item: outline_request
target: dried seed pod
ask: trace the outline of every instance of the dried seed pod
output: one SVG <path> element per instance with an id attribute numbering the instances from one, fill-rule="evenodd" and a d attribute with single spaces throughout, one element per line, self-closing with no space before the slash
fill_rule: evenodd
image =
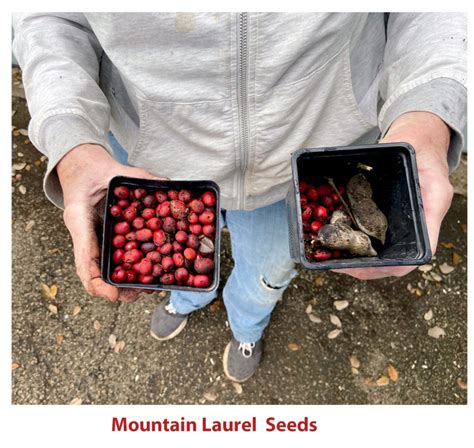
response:
<path id="1" fill-rule="evenodd" d="M 349 199 L 352 212 L 359 228 L 368 235 L 378 239 L 384 244 L 388 225 L 387 219 L 383 213 L 378 207 L 372 199 L 372 188 L 366 177 L 362 174 L 357 174 L 350 179 L 347 185 L 347 195 Z"/>
<path id="2" fill-rule="evenodd" d="M 350 227 L 344 224 L 340 224 L 336 225 L 332 224 L 326 224 L 318 231 L 318 240 L 322 246 L 329 249 L 348 250 L 354 255 L 361 256 L 376 256 L 377 252 L 373 248 L 369 237 L 364 233 L 360 231 L 354 230 Z"/>
<path id="3" fill-rule="evenodd" d="M 351 226 L 352 222 L 352 220 L 348 213 L 342 210 L 335 210 L 332 214 L 330 221 L 330 224 L 338 225 L 339 224 L 344 224 L 348 226 Z"/>

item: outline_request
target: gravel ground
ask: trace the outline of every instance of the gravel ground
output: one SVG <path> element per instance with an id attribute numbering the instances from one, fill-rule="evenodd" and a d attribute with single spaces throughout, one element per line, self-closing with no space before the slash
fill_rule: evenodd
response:
<path id="1" fill-rule="evenodd" d="M 185 331 L 173 341 L 160 343 L 149 337 L 149 322 L 152 311 L 161 298 L 158 294 L 146 297 L 133 304 L 113 304 L 87 296 L 75 274 L 71 241 L 62 221 L 61 211 L 48 202 L 41 189 L 46 163 L 24 135 L 13 128 L 13 203 L 12 404 L 183 404 L 204 403 L 227 404 L 465 404 L 467 400 L 467 230 L 465 174 L 456 173 L 456 197 L 441 230 L 440 246 L 429 273 L 418 270 L 403 278 L 365 282 L 332 273 L 317 273 L 301 270 L 276 307 L 265 337 L 265 353 L 260 369 L 252 378 L 241 386 L 229 382 L 223 375 L 221 357 L 230 335 L 221 299 L 193 314 Z M 13 126 L 26 130 L 29 118 L 22 95 L 13 97 Z M 231 260 L 228 234 L 224 234 L 221 285 L 230 272 Z M 334 340 L 327 335 L 338 327 L 331 322 L 331 315 L 338 316 L 343 330 Z M 438 339 L 429 336 L 428 330 L 439 327 L 446 333 Z M 442 274 L 439 268 L 445 262 L 456 267 L 450 274 Z M 336 300 L 346 300 L 349 306 L 339 311 L 335 306 Z M 110 343 L 110 335 L 116 336 L 115 350 Z M 51 288 L 49 292 L 41 290 L 41 283 Z M 466 159 L 460 169 L 466 170 Z"/>

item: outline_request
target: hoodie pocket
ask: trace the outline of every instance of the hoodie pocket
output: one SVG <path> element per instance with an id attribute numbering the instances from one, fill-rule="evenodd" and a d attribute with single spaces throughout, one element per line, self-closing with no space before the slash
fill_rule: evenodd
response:
<path id="1" fill-rule="evenodd" d="M 303 147 L 318 147 L 348 145 L 375 127 L 361 113 L 354 95 L 351 78 L 349 48 L 345 47 L 340 53 L 308 78 L 283 87 L 277 88 L 263 95 L 258 96 L 256 102 L 256 156 L 252 174 L 252 194 L 263 195 L 273 186 L 289 182 L 291 178 L 290 161 L 291 153 Z"/>
<path id="2" fill-rule="evenodd" d="M 134 148 L 129 155 L 129 163 L 134 166 L 145 168 L 156 174 L 176 179 L 187 179 L 191 180 L 204 179 L 213 180 L 220 184 L 228 182 L 233 172 L 235 164 L 233 147 L 232 116 L 231 104 L 228 100 L 186 103 L 150 101 L 144 98 L 139 98 L 139 116 L 140 122 L 138 139 Z"/>

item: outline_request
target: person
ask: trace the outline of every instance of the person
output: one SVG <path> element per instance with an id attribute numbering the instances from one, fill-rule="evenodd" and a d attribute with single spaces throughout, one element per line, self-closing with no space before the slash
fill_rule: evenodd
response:
<path id="1" fill-rule="evenodd" d="M 408 142 L 415 148 L 431 249 L 435 252 L 441 223 L 454 195 L 447 174 L 457 166 L 463 144 L 461 131 L 466 121 L 466 15 L 454 13 L 133 13 L 27 13 L 14 15 L 14 51 L 20 64 L 31 118 L 28 132 L 34 145 L 49 158 L 44 184 L 46 195 L 56 206 L 64 208 L 64 221 L 72 237 L 77 272 L 88 294 L 114 301 L 135 301 L 140 290 L 116 288 L 100 278 L 98 241 L 94 229 L 94 208 L 103 197 L 110 179 L 117 175 L 148 178 L 211 179 L 220 185 L 226 226 L 230 229 L 235 266 L 222 292 L 233 336 L 225 351 L 223 360 L 226 376 L 235 381 L 244 381 L 254 373 L 261 360 L 263 333 L 275 304 L 296 273 L 289 251 L 284 199 L 291 179 L 290 154 L 300 148 L 383 142 Z M 159 340 L 172 339 L 184 328 L 190 313 L 214 300 L 216 293 L 173 292 L 153 313 L 151 332 Z M 414 267 L 383 267 L 338 271 L 363 280 L 404 275 Z M 126 161 L 119 162 L 119 154 L 126 155 Z"/>

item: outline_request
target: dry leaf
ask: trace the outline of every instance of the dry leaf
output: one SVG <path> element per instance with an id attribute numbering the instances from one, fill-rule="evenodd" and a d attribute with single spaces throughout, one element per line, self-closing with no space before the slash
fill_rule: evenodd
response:
<path id="1" fill-rule="evenodd" d="M 337 311 L 340 311 L 348 307 L 349 306 L 349 302 L 346 300 L 335 300 L 333 304 Z"/>
<path id="2" fill-rule="evenodd" d="M 323 277 L 321 276 L 317 276 L 315 279 L 315 285 L 319 287 L 324 285 L 325 281 Z"/>
<path id="3" fill-rule="evenodd" d="M 19 129 L 19 133 L 22 135 L 27 137 L 28 136 L 28 132 L 27 129 Z"/>
<path id="4" fill-rule="evenodd" d="M 81 405 L 83 400 L 80 398 L 75 398 L 68 404 L 73 405 Z"/>
<path id="5" fill-rule="evenodd" d="M 334 329 L 328 333 L 328 338 L 330 339 L 334 339 L 338 337 L 342 331 L 341 329 Z"/>
<path id="6" fill-rule="evenodd" d="M 433 315 L 433 312 L 430 308 L 424 315 L 424 319 L 428 321 L 432 319 Z"/>
<path id="7" fill-rule="evenodd" d="M 359 370 L 357 368 L 353 367 L 351 367 L 351 371 L 354 375 L 358 375 L 359 374 Z"/>
<path id="8" fill-rule="evenodd" d="M 13 370 L 17 369 L 21 367 L 19 363 L 15 362 L 13 362 L 11 366 L 12 370 Z"/>
<path id="9" fill-rule="evenodd" d="M 389 365 L 387 369 L 387 372 L 389 377 L 391 381 L 396 382 L 398 379 L 398 373 L 396 369 L 391 365 Z"/>
<path id="10" fill-rule="evenodd" d="M 73 316 L 77 316 L 81 311 L 81 307 L 78 305 L 76 305 L 73 310 L 72 314 Z"/>
<path id="11" fill-rule="evenodd" d="M 360 362 L 356 356 L 357 355 L 353 355 L 350 357 L 350 361 L 351 367 L 358 369 L 360 366 Z"/>
<path id="12" fill-rule="evenodd" d="M 32 229 L 35 223 L 35 221 L 34 220 L 30 220 L 26 225 L 25 227 L 25 231 L 28 232 Z"/>
<path id="13" fill-rule="evenodd" d="M 424 264 L 426 265 L 419 266 L 418 269 L 419 270 L 424 273 L 426 273 L 432 270 L 433 269 L 433 265 L 429 264 Z"/>
<path id="14" fill-rule="evenodd" d="M 95 320 L 93 324 L 93 327 L 95 331 L 100 331 L 101 327 L 101 325 L 99 321 L 97 320 Z"/>
<path id="15" fill-rule="evenodd" d="M 385 376 L 381 376 L 376 382 L 377 386 L 385 386 L 389 384 L 389 378 Z"/>
<path id="16" fill-rule="evenodd" d="M 467 383 L 466 383 L 460 378 L 457 379 L 457 384 L 459 388 L 463 390 L 467 390 L 468 386 L 467 388 Z"/>
<path id="17" fill-rule="evenodd" d="M 161 298 L 165 298 L 167 296 L 167 292 L 166 291 L 162 291 L 157 295 Z"/>
<path id="18" fill-rule="evenodd" d="M 114 352 L 117 353 L 121 352 L 124 349 L 125 345 L 125 341 L 121 340 L 122 341 L 117 341 L 114 347 Z"/>
<path id="19" fill-rule="evenodd" d="M 442 274 L 447 275 L 451 273 L 455 268 L 456 267 L 451 266 L 445 262 L 439 266 L 439 268 Z"/>
<path id="20" fill-rule="evenodd" d="M 441 276 L 435 272 L 431 272 L 431 277 L 434 281 L 438 282 L 442 282 L 442 280 L 443 280 Z"/>
<path id="21" fill-rule="evenodd" d="M 12 133 L 14 137 L 19 137 L 20 135 L 20 133 L 18 129 L 14 129 Z"/>
<path id="22" fill-rule="evenodd" d="M 445 330 L 438 326 L 434 326 L 436 327 L 433 327 L 428 330 L 428 335 L 433 338 L 438 339 L 445 336 Z"/>
<path id="23" fill-rule="evenodd" d="M 26 194 L 27 190 L 25 186 L 24 185 L 20 185 L 19 188 L 20 193 L 24 195 Z"/>
<path id="24" fill-rule="evenodd" d="M 310 303 L 306 308 L 305 312 L 307 313 L 305 314 L 311 314 L 312 312 L 312 306 Z"/>
<path id="25" fill-rule="evenodd" d="M 454 244 L 450 242 L 446 243 L 447 242 L 442 242 L 440 243 L 444 248 L 449 249 L 454 249 L 455 247 L 455 245 Z"/>
<path id="26" fill-rule="evenodd" d="M 239 383 L 233 382 L 232 384 L 237 394 L 242 394 L 243 390 L 242 385 Z"/>
<path id="27" fill-rule="evenodd" d="M 320 323 L 322 322 L 321 318 L 320 318 L 312 313 L 308 315 L 309 318 L 311 322 L 316 323 Z"/>
<path id="28" fill-rule="evenodd" d="M 20 162 L 12 165 L 13 170 L 18 171 L 19 171 L 25 168 L 26 164 L 26 162 Z"/>
<path id="29" fill-rule="evenodd" d="M 452 255 L 452 261 L 453 265 L 457 265 L 462 261 L 462 257 L 456 252 L 453 252 Z"/>
<path id="30" fill-rule="evenodd" d="M 218 396 L 217 395 L 216 393 L 212 392 L 207 392 L 202 396 L 208 401 L 212 401 L 212 402 L 216 400 Z"/>
<path id="31" fill-rule="evenodd" d="M 365 379 L 364 377 L 364 383 L 369 386 L 374 386 L 375 384 L 375 383 L 374 379 L 370 377 L 366 377 Z"/>
<path id="32" fill-rule="evenodd" d="M 111 334 L 108 339 L 109 344 L 112 349 L 116 346 L 117 340 L 117 339 L 116 335 L 112 334 Z"/>
<path id="33" fill-rule="evenodd" d="M 300 347 L 297 343 L 290 343 L 289 342 L 288 347 L 290 350 L 291 351 L 297 351 L 301 348 Z"/>
<path id="34" fill-rule="evenodd" d="M 65 335 L 57 335 L 56 338 L 56 342 L 59 346 L 60 345 L 63 343 L 65 337 L 63 336 Z"/>
<path id="35" fill-rule="evenodd" d="M 212 312 L 216 312 L 220 309 L 222 302 L 220 299 L 215 299 L 210 305 L 210 309 Z"/>
<path id="36" fill-rule="evenodd" d="M 334 325 L 339 328 L 342 328 L 342 324 L 338 316 L 331 314 L 330 315 L 330 322 Z"/>
<path id="37" fill-rule="evenodd" d="M 53 305 L 54 304 L 50 304 L 48 305 L 48 309 L 52 314 L 56 315 L 58 314 L 58 310 L 57 306 Z"/>

